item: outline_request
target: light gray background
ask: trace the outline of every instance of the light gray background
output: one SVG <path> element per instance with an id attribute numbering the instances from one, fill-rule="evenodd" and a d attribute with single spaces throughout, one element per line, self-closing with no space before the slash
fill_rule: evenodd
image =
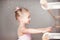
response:
<path id="1" fill-rule="evenodd" d="M 14 15 L 15 7 L 17 6 L 21 7 L 25 7 L 25 8 L 29 9 L 29 10 L 31 13 L 31 17 L 32 19 L 30 25 L 27 27 L 36 28 L 40 28 L 44 27 L 44 28 L 49 26 L 53 26 L 55 22 L 51 15 L 46 11 L 44 11 L 41 7 L 39 1 L 41 0 L 0 0 L 0 40 L 17 40 L 17 32 L 18 24 L 16 20 Z M 41 40 L 42 34 L 35 34 L 33 35 L 32 33 L 32 39 L 35 40 Z M 53 15 L 58 15 L 59 11 L 57 10 L 52 11 L 54 12 Z M 47 0 L 50 1 L 55 1 L 56 2 L 58 0 Z"/>

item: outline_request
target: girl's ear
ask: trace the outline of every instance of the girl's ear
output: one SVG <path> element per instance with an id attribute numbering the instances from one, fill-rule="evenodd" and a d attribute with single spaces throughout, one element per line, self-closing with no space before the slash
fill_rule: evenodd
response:
<path id="1" fill-rule="evenodd" d="M 17 17 L 17 19 L 20 23 L 21 19 L 22 21 L 21 17 Z"/>

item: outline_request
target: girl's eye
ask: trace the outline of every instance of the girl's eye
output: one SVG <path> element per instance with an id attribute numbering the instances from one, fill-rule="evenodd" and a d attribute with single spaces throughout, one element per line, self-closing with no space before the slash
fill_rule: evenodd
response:
<path id="1" fill-rule="evenodd" d="M 27 17 L 30 18 L 30 16 Z"/>

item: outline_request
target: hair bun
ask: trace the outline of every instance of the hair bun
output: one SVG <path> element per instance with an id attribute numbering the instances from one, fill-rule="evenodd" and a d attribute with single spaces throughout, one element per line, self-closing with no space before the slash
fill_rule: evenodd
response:
<path id="1" fill-rule="evenodd" d="M 21 9 L 18 7 L 16 7 L 16 10 Z"/>

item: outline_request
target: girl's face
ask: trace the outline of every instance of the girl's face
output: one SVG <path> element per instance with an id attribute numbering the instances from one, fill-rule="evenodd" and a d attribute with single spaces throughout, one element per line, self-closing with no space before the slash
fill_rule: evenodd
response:
<path id="1" fill-rule="evenodd" d="M 30 14 L 26 15 L 22 18 L 24 23 L 29 24 L 31 19 L 30 15 L 28 15 Z"/>
<path id="2" fill-rule="evenodd" d="M 25 23 L 25 24 L 29 24 L 31 19 L 31 17 L 29 13 L 25 13 L 23 14 L 19 17 L 19 21 Z"/>

